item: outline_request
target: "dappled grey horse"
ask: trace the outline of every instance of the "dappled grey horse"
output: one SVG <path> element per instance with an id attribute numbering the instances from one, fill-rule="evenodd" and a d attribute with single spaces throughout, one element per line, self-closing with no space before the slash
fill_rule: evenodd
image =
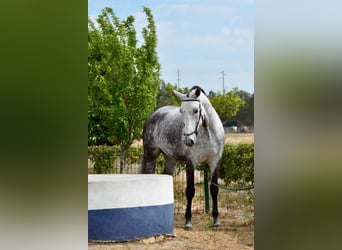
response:
<path id="1" fill-rule="evenodd" d="M 210 192 L 212 197 L 213 207 L 212 211 L 213 219 L 213 226 L 219 226 L 217 201 L 218 189 L 213 183 L 217 184 L 218 180 L 218 170 L 220 163 L 225 140 L 224 130 L 220 119 L 201 87 L 195 86 L 186 95 L 176 91 L 173 93 L 182 100 L 181 106 L 165 106 L 158 109 L 148 118 L 144 126 L 143 135 L 143 143 L 144 151 L 142 165 L 142 173 L 148 174 L 155 172 L 156 159 L 161 152 L 165 160 L 164 174 L 173 175 L 177 161 L 182 161 L 186 163 L 186 167 L 187 185 L 186 189 L 187 205 L 185 216 L 186 222 L 185 229 L 192 229 L 191 218 L 192 217 L 191 210 L 192 200 L 195 194 L 194 181 L 194 171 L 196 166 L 201 163 L 207 163 L 210 167 L 211 177 Z"/>

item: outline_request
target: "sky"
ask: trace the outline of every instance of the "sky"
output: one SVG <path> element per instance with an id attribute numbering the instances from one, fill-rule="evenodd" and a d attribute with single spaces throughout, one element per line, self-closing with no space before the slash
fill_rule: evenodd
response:
<path id="1" fill-rule="evenodd" d="M 224 71 L 224 85 L 225 91 L 229 91 L 234 87 L 254 94 L 254 0 L 166 0 L 162 1 L 158 0 L 88 0 L 88 16 L 94 20 L 104 7 L 111 7 L 121 20 L 131 15 L 135 17 L 135 28 L 138 34 L 138 40 L 142 41 L 141 30 L 147 23 L 142 6 L 150 7 L 156 25 L 158 42 L 157 51 L 161 68 L 161 78 L 167 83 L 178 84 L 178 71 L 179 73 L 179 88 L 190 87 L 197 85 L 203 88 L 208 94 L 210 90 L 217 92 L 223 90 L 223 81 L 222 76 Z"/>

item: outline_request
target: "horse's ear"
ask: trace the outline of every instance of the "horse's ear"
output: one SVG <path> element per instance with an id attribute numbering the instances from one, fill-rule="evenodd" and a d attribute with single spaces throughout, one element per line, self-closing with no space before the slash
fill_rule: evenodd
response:
<path id="1" fill-rule="evenodd" d="M 199 97 L 201 93 L 201 89 L 200 88 L 196 88 L 196 89 L 195 93 L 197 97 Z"/>
<path id="2" fill-rule="evenodd" d="M 202 91 L 204 95 L 206 95 L 205 91 L 200 87 L 196 85 L 197 86 L 193 86 L 190 90 L 190 91 L 195 90 L 195 92 L 196 98 L 200 96 L 200 95 Z"/>
<path id="3" fill-rule="evenodd" d="M 180 100 L 184 100 L 186 98 L 186 94 L 181 93 L 175 90 L 173 90 L 173 92 Z"/>

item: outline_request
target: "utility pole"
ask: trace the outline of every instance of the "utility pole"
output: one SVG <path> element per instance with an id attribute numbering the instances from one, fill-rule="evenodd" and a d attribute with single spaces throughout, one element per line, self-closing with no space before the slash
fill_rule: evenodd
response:
<path id="1" fill-rule="evenodd" d="M 226 73 L 225 75 L 224 71 L 219 72 L 222 73 L 222 77 L 219 78 L 222 79 L 222 91 L 224 95 L 225 93 L 225 88 L 224 81 Z"/>
<path id="2" fill-rule="evenodd" d="M 177 86 L 179 90 L 180 75 L 180 72 L 178 68 L 177 71 Z"/>

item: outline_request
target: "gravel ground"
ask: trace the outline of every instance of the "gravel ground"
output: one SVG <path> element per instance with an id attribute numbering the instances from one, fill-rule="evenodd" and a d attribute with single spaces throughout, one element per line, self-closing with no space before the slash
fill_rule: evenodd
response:
<path id="1" fill-rule="evenodd" d="M 196 249 L 223 249 L 238 250 L 247 249 L 249 250 L 254 249 L 254 214 L 253 209 L 249 208 L 249 211 L 239 211 L 233 210 L 220 216 L 221 227 L 217 228 L 210 228 L 211 216 L 206 214 L 194 214 L 192 219 L 193 225 L 193 231 L 187 231 L 183 229 L 184 220 L 181 214 L 175 216 L 175 229 L 174 227 L 175 236 L 158 236 L 132 241 L 120 243 L 100 243 L 88 242 L 88 249 L 95 250 L 128 249 Z"/>

